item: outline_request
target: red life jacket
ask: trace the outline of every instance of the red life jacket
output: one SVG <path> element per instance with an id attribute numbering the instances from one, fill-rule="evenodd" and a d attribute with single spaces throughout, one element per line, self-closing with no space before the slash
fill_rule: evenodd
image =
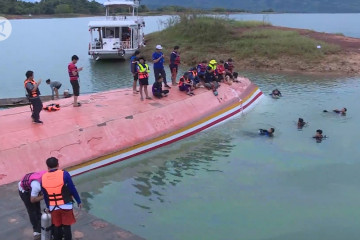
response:
<path id="1" fill-rule="evenodd" d="M 50 111 L 56 111 L 60 110 L 60 105 L 58 104 L 50 104 L 42 108 L 45 110 Z"/>
<path id="2" fill-rule="evenodd" d="M 75 64 L 71 62 L 70 64 L 69 62 L 68 69 L 68 73 L 71 81 L 72 80 L 78 80 L 79 76 L 78 71 L 75 76 L 72 72 L 74 69 L 70 69 L 70 66 L 73 64 L 74 65 L 76 70 L 77 70 L 77 68 Z"/>
<path id="3" fill-rule="evenodd" d="M 197 67 L 198 71 L 199 72 L 205 73 L 206 72 L 206 68 L 207 68 L 206 64 L 204 64 L 200 63 L 200 65 L 199 63 Z M 199 70 L 200 68 L 200 72 Z"/>
<path id="4" fill-rule="evenodd" d="M 26 88 L 27 83 L 31 83 L 33 86 L 37 83 L 36 82 L 35 80 L 26 79 L 24 82 L 24 86 L 27 92 L 27 96 L 33 98 L 38 97 L 40 94 L 40 92 L 38 88 L 35 91 L 34 89 L 30 91 L 30 90 Z"/>
<path id="5" fill-rule="evenodd" d="M 219 66 L 218 64 L 216 69 L 219 75 L 221 75 L 225 73 L 225 69 L 224 65 L 220 64 Z"/>
<path id="6" fill-rule="evenodd" d="M 174 63 L 175 65 L 179 65 L 180 63 L 180 56 L 177 52 L 173 51 L 172 54 L 176 55 L 176 57 Z"/>
<path id="7" fill-rule="evenodd" d="M 22 179 L 20 183 L 20 186 L 26 191 L 31 191 L 31 182 L 35 180 L 41 183 L 42 175 L 48 171 L 41 171 L 39 172 L 35 172 L 26 174 Z"/>

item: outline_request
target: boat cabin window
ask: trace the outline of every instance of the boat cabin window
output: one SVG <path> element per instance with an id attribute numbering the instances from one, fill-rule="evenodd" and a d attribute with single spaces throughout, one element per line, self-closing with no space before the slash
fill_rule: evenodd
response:
<path id="1" fill-rule="evenodd" d="M 106 28 L 102 28 L 102 36 L 105 38 L 118 38 L 120 37 L 120 33 L 119 28 L 111 27 L 104 27 Z"/>

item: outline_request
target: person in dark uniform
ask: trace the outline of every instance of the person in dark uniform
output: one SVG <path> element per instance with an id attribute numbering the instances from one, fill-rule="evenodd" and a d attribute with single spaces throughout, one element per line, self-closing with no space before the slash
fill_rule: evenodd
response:
<path id="1" fill-rule="evenodd" d="M 130 60 L 131 72 L 133 76 L 133 93 L 135 94 L 139 93 L 139 90 L 137 90 L 138 73 L 137 71 L 138 57 L 140 53 L 139 49 L 138 51 L 137 49 L 131 57 Z"/>
<path id="2" fill-rule="evenodd" d="M 259 133 L 260 135 L 264 135 L 269 137 L 273 137 L 273 132 L 274 134 L 275 130 L 274 128 L 270 128 L 269 130 L 263 129 L 259 129 Z"/>
<path id="3" fill-rule="evenodd" d="M 34 79 L 34 75 L 33 71 L 28 70 L 25 75 L 27 79 L 24 82 L 24 86 L 27 92 L 27 96 L 31 104 L 32 108 L 32 113 L 31 117 L 34 123 L 40 124 L 44 123 L 40 120 L 40 113 L 43 107 L 42 100 L 41 102 L 40 96 L 40 92 L 38 87 L 41 83 L 41 78 L 37 83 Z"/>

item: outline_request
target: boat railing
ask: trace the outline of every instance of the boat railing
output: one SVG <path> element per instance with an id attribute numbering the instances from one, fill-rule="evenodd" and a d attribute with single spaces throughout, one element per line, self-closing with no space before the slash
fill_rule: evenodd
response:
<path id="1" fill-rule="evenodd" d="M 131 42 L 130 40 L 127 40 L 123 41 L 117 41 L 113 42 L 111 46 L 110 46 L 106 48 L 110 48 L 107 50 L 113 49 L 111 50 L 126 49 L 132 49 Z M 102 49 L 104 48 L 104 44 L 100 41 L 92 41 L 90 49 L 93 50 L 98 49 Z M 106 41 L 105 46 L 107 43 Z"/>

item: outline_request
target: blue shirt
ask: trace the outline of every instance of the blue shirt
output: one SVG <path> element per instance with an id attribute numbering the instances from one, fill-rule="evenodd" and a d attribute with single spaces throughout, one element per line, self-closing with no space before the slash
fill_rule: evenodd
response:
<path id="1" fill-rule="evenodd" d="M 136 73 L 136 66 L 137 62 L 136 64 L 137 58 L 134 54 L 132 57 L 131 55 L 130 62 L 131 72 L 134 73 Z"/>
<path id="2" fill-rule="evenodd" d="M 163 69 L 164 67 L 164 58 L 161 58 L 158 62 L 153 64 L 154 69 Z M 162 56 L 164 54 L 161 52 L 154 52 L 152 56 L 152 60 L 155 60 Z"/>

